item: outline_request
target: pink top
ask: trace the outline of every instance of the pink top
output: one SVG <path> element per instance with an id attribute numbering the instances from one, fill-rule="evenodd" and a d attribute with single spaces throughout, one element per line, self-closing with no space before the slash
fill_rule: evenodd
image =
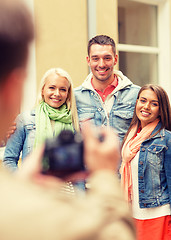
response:
<path id="1" fill-rule="evenodd" d="M 112 93 L 113 90 L 117 87 L 118 83 L 118 79 L 116 75 L 114 75 L 114 80 L 111 84 L 107 86 L 103 92 L 97 89 L 93 86 L 92 80 L 91 79 L 91 83 L 93 87 L 100 96 L 101 97 L 103 102 L 104 102 L 109 94 Z"/>

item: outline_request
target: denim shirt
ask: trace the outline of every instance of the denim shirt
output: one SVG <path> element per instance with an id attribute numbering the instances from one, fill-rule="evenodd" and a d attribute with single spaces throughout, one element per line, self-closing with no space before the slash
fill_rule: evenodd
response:
<path id="1" fill-rule="evenodd" d="M 35 133 L 36 129 L 35 124 L 35 111 L 33 110 L 30 112 L 25 112 L 20 114 L 16 119 L 16 131 L 11 136 L 7 142 L 6 148 L 5 149 L 4 158 L 3 160 L 4 164 L 12 170 L 15 170 L 17 167 L 21 152 L 22 152 L 22 160 L 32 151 L 34 143 L 35 137 Z"/>
<path id="2" fill-rule="evenodd" d="M 83 85 L 75 89 L 75 94 L 78 113 L 79 121 L 81 123 L 88 120 L 97 126 L 109 125 L 117 130 L 120 140 L 122 141 L 128 129 L 131 122 L 136 101 L 138 92 L 140 88 L 134 84 L 119 71 L 115 71 L 115 73 L 118 77 L 120 82 L 117 87 L 112 94 L 113 100 L 113 105 L 108 117 L 103 106 L 103 103 L 100 98 L 97 92 L 94 90 L 87 88 Z M 91 81 L 92 74 L 91 73 L 85 81 Z"/>
<path id="3" fill-rule="evenodd" d="M 140 208 L 150 208 L 160 206 L 169 203 L 171 204 L 171 132 L 167 130 L 163 129 L 158 133 L 156 132 L 162 127 L 160 122 L 155 129 L 152 134 L 157 133 L 154 137 L 146 140 L 141 144 L 140 151 L 138 166 L 138 175 L 139 197 L 139 202 Z"/>

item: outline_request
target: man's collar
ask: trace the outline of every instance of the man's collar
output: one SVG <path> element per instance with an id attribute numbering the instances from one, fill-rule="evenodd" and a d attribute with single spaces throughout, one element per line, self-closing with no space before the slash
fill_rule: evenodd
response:
<path id="1" fill-rule="evenodd" d="M 116 74 L 114 74 L 114 78 L 113 82 L 108 85 L 104 90 L 109 87 L 112 86 L 115 88 L 117 87 L 118 83 L 118 78 Z M 93 82 L 93 76 L 91 79 L 91 84 L 94 90 L 95 89 L 97 91 L 98 90 L 99 92 L 99 89 L 98 89 L 94 87 Z"/>

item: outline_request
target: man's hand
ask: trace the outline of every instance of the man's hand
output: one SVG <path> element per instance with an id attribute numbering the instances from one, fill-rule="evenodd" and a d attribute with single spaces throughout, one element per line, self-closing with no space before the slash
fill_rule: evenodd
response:
<path id="1" fill-rule="evenodd" d="M 15 132 L 16 128 L 16 122 L 13 122 L 13 123 L 9 128 L 6 135 L 7 141 L 8 139 L 8 137 L 9 139 L 11 135 Z"/>
<path id="2" fill-rule="evenodd" d="M 101 128 L 97 129 L 93 126 L 88 125 L 90 124 L 85 124 L 82 129 L 84 140 L 85 155 L 84 157 L 86 166 L 90 172 L 93 172 L 97 170 L 101 170 L 106 169 L 110 170 L 117 171 L 120 157 L 120 153 L 119 140 L 116 134 L 113 129 L 108 127 L 106 128 Z"/>
<path id="3" fill-rule="evenodd" d="M 16 128 L 16 122 L 13 122 L 11 126 L 9 128 L 6 134 L 3 138 L 4 139 L 0 139 L 0 147 L 5 147 L 8 139 L 9 139 L 11 135 L 15 132 Z"/>

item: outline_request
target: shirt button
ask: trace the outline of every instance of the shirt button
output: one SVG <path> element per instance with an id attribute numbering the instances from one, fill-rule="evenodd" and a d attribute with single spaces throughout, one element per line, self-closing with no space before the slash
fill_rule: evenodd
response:
<path id="1" fill-rule="evenodd" d="M 144 162 L 140 161 L 140 165 L 143 165 L 143 163 Z"/>
<path id="2" fill-rule="evenodd" d="M 101 108 L 98 108 L 98 111 L 101 111 Z"/>
<path id="3" fill-rule="evenodd" d="M 141 181 L 143 178 L 143 176 L 140 176 Z"/>
<path id="4" fill-rule="evenodd" d="M 141 190 L 141 193 L 144 193 L 144 190 Z"/>
<path id="5" fill-rule="evenodd" d="M 142 148 L 143 153 L 145 150 L 145 148 Z"/>

